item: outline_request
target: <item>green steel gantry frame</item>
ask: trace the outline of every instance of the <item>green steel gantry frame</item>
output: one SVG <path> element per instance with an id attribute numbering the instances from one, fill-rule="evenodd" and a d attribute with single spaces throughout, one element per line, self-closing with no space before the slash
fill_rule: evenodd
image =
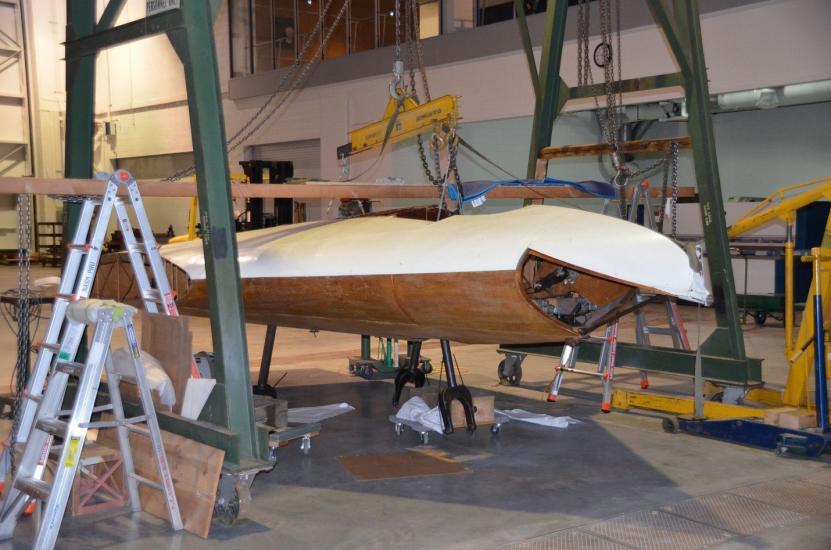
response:
<path id="1" fill-rule="evenodd" d="M 96 21 L 96 0 L 67 0 L 66 73 L 67 108 L 65 175 L 74 178 L 91 178 L 93 165 L 94 94 L 96 56 L 103 49 L 165 32 L 183 65 L 185 73 L 203 238 L 209 296 L 211 325 L 217 385 L 198 422 L 159 412 L 160 425 L 165 429 L 225 450 L 225 470 L 231 472 L 249 472 L 270 467 L 267 432 L 256 425 L 253 408 L 235 230 L 231 197 L 225 133 L 213 30 L 213 23 L 222 0 L 181 0 L 180 7 L 152 14 L 142 19 L 114 26 L 127 0 L 110 0 L 100 18 Z"/>
<path id="2" fill-rule="evenodd" d="M 687 103 L 689 132 L 693 146 L 694 164 L 718 328 L 701 344 L 705 378 L 741 384 L 761 382 L 761 361 L 747 357 L 740 323 L 714 139 L 706 68 L 701 36 L 698 0 L 646 0 L 656 22 L 666 38 L 680 70 L 674 73 L 623 80 L 614 84 L 614 91 L 628 92 L 680 86 L 684 91 Z M 569 87 L 560 76 L 568 6 L 568 0 L 549 0 L 539 71 L 536 66 L 525 16 L 520 1 L 515 0 L 517 19 L 536 95 L 527 177 L 534 178 L 540 151 L 550 144 L 555 120 L 569 99 L 592 97 L 597 94 L 591 87 Z M 620 343 L 618 359 L 627 361 L 620 364 L 652 370 L 694 375 L 694 355 L 674 353 L 670 359 L 665 351 Z M 503 346 L 512 351 L 548 354 L 558 353 L 555 348 L 550 346 Z M 581 356 L 588 347 L 586 359 L 597 354 L 591 344 L 581 345 Z"/>

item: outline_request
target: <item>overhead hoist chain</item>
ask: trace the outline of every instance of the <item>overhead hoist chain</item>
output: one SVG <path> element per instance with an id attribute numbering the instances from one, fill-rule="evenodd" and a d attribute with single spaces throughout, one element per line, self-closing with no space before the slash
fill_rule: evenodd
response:
<path id="1" fill-rule="evenodd" d="M 667 156 L 660 162 L 664 162 L 664 170 L 661 195 L 662 199 L 658 225 L 658 230 L 662 232 L 663 230 L 666 213 L 667 200 L 671 200 L 670 207 L 671 223 L 671 236 L 674 240 L 677 236 L 677 214 L 678 192 L 678 163 L 679 145 L 677 141 L 672 141 Z M 668 196 L 668 187 L 671 181 L 671 199 Z"/>
<path id="2" fill-rule="evenodd" d="M 20 425 L 21 407 L 24 392 L 28 377 L 30 345 L 30 311 L 31 256 L 32 236 L 31 195 L 23 194 L 17 196 L 18 248 L 17 329 L 17 354 L 14 375 L 14 390 L 15 398 L 12 408 L 12 414 L 13 422 L 9 437 L 9 444 L 13 445 Z M 8 453 L 10 470 L 13 475 L 16 471 L 15 452 Z"/>
<path id="3" fill-rule="evenodd" d="M 390 85 L 390 92 L 394 98 L 399 99 L 399 87 L 418 103 L 419 99 L 418 82 L 416 75 L 416 69 L 420 76 L 420 81 L 425 101 L 432 101 L 426 72 L 420 35 L 419 5 L 417 0 L 395 0 L 395 38 L 393 80 Z M 457 160 L 459 142 L 455 126 L 434 128 L 429 141 L 430 157 L 429 161 L 424 139 L 421 134 L 416 136 L 418 153 L 422 169 L 427 180 L 434 185 L 443 186 L 451 175 L 457 186 L 461 186 Z M 443 176 L 441 165 L 441 150 L 446 144 L 448 153 L 448 171 Z M 401 85 L 403 78 L 398 77 L 405 71 L 402 65 L 402 47 L 404 52 L 409 81 L 406 86 Z M 404 44 L 401 43 L 402 18 L 404 31 L 403 36 Z"/>

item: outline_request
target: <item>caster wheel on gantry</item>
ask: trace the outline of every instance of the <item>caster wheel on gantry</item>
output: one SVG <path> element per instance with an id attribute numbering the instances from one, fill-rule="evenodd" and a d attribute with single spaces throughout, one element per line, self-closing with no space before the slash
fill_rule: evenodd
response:
<path id="1" fill-rule="evenodd" d="M 506 360 L 504 359 L 500 361 L 498 368 L 498 378 L 501 384 L 507 384 L 513 386 L 519 386 L 522 376 L 522 367 L 518 364 L 514 365 L 512 374 L 506 375 Z"/>
<path id="2" fill-rule="evenodd" d="M 662 421 L 662 429 L 667 433 L 678 433 L 679 429 L 679 424 L 677 419 L 673 418 L 664 418 Z"/>

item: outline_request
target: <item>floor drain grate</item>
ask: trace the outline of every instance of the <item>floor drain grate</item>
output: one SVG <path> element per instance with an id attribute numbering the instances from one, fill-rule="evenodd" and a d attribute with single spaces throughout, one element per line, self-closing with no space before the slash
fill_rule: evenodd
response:
<path id="1" fill-rule="evenodd" d="M 624 515 L 608 520 L 582 527 L 587 531 L 636 548 L 647 550 L 676 550 L 698 548 L 724 542 L 734 535 L 720 529 L 692 521 L 675 515 L 657 511 L 643 511 Z"/>
<path id="2" fill-rule="evenodd" d="M 665 507 L 662 509 L 677 515 L 722 529 L 746 535 L 756 533 L 769 528 L 780 526 L 806 519 L 806 516 L 795 511 L 771 505 L 760 501 L 731 494 L 720 494 L 692 499 Z"/>
<path id="3" fill-rule="evenodd" d="M 502 550 L 629 550 L 629 547 L 614 542 L 576 529 L 563 530 L 506 547 Z"/>
<path id="4" fill-rule="evenodd" d="M 803 481 L 791 479 L 786 479 L 733 489 L 731 493 L 802 513 L 811 516 L 824 516 L 831 515 L 831 494 L 826 486 L 807 483 Z"/>

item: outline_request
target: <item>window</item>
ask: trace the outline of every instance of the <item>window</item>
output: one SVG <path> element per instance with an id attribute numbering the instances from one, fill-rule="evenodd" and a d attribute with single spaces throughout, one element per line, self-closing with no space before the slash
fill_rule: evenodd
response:
<path id="1" fill-rule="evenodd" d="M 324 14 L 322 29 L 318 29 L 321 13 L 329 0 L 229 0 L 232 72 L 234 77 L 289 67 L 302 55 L 305 62 L 330 59 L 376 48 L 394 45 L 396 36 L 395 13 L 395 0 L 350 0 L 343 16 L 338 21 L 337 16 L 342 6 L 341 0 L 333 0 L 328 11 Z M 420 38 L 429 38 L 441 33 L 442 0 L 419 0 L 419 16 Z M 329 32 L 331 37 L 319 53 L 321 42 Z"/>

